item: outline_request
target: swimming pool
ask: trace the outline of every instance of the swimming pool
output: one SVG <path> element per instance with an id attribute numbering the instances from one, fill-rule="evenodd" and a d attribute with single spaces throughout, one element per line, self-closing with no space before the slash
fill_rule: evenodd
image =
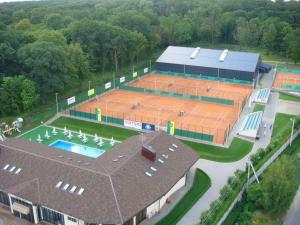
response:
<path id="1" fill-rule="evenodd" d="M 48 146 L 50 146 L 58 149 L 75 153 L 83 155 L 94 158 L 96 158 L 102 155 L 105 151 L 100 149 L 93 148 L 77 144 L 74 143 L 61 140 L 58 140 L 53 143 Z"/>

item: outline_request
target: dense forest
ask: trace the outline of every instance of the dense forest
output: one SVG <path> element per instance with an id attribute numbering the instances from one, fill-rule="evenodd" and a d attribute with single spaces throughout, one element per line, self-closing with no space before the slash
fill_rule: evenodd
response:
<path id="1" fill-rule="evenodd" d="M 273 2 L 268 0 L 124 0 L 53 0 L 49 1 L 18 3 L 0 3 L 0 74 L 2 78 L 0 85 L 0 116 L 9 115 L 31 110 L 37 104 L 46 100 L 48 96 L 56 92 L 61 93 L 65 90 L 80 85 L 80 81 L 86 78 L 92 74 L 100 76 L 106 71 L 113 71 L 118 75 L 123 68 L 137 63 L 145 59 L 158 49 L 162 49 L 169 45 L 193 45 L 198 42 L 233 44 L 245 47 L 259 47 L 271 54 L 276 54 L 296 62 L 300 60 L 300 2 L 292 1 L 288 2 L 280 1 Z"/>

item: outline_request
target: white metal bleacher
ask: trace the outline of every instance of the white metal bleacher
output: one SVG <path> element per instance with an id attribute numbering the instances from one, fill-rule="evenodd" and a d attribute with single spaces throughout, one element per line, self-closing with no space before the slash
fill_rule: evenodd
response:
<path id="1" fill-rule="evenodd" d="M 247 115 L 243 122 L 239 131 L 239 135 L 251 138 L 256 138 L 262 119 L 263 115 L 263 111 L 257 111 L 259 112 L 254 112 Z"/>
<path id="2" fill-rule="evenodd" d="M 256 91 L 255 95 L 254 102 L 261 103 L 262 103 L 266 104 L 268 101 L 270 94 L 270 89 L 268 88 L 264 88 L 266 89 L 261 89 Z"/>

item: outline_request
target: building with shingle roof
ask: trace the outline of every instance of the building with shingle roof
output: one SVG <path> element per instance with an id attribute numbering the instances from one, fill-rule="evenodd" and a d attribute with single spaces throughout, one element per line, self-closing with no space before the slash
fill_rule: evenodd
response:
<path id="1" fill-rule="evenodd" d="M 44 221 L 54 224 L 68 225 L 79 224 L 137 224 L 159 212 L 166 203 L 168 198 L 184 185 L 192 167 L 198 159 L 198 155 L 187 146 L 173 137 L 161 131 L 132 137 L 117 145 L 110 151 L 97 158 L 93 158 L 70 152 L 56 150 L 49 146 L 29 141 L 21 138 L 9 139 L 0 143 L 0 202 L 10 208 L 11 212 L 33 223 Z"/>

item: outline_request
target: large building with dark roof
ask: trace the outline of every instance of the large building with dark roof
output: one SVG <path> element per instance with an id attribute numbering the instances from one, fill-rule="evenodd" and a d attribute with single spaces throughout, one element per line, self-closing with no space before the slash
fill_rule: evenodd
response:
<path id="1" fill-rule="evenodd" d="M 215 77 L 248 81 L 252 82 L 258 80 L 259 71 L 259 67 L 261 63 L 260 55 L 257 53 L 244 52 L 225 50 L 208 49 L 199 47 L 195 48 L 187 47 L 169 46 L 156 61 L 155 66 L 156 70 L 162 71 L 191 74 L 196 74 Z"/>
<path id="2" fill-rule="evenodd" d="M 51 224 L 69 225 L 118 224 L 135 225 L 159 212 L 166 203 L 168 198 L 185 185 L 191 169 L 198 159 L 197 154 L 184 144 L 173 137 L 168 135 L 164 132 L 154 132 L 139 136 L 134 136 L 117 145 L 110 151 L 97 158 L 93 158 L 71 152 L 59 151 L 48 146 L 23 139 L 10 139 L 0 143 L 0 203 L 4 205 L 14 214 L 33 223 L 45 221 Z"/>

